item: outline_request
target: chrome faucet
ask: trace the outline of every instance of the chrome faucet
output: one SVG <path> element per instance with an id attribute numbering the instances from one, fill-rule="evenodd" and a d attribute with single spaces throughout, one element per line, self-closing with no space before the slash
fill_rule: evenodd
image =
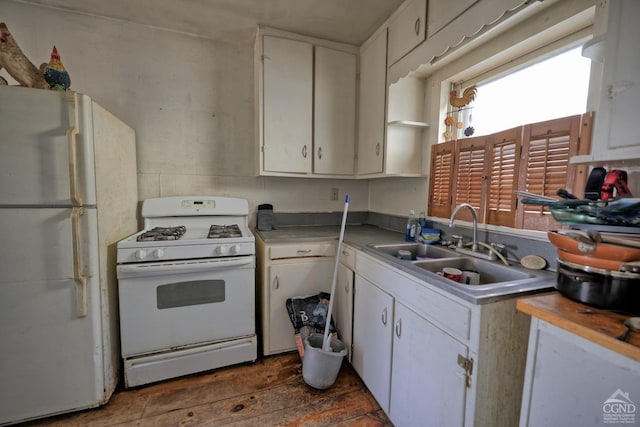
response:
<path id="1" fill-rule="evenodd" d="M 473 234 L 472 251 L 477 253 L 478 249 L 477 226 L 477 215 L 474 207 L 467 203 L 463 203 L 456 207 L 452 213 L 450 218 L 449 227 L 453 227 L 455 217 L 459 210 L 463 208 L 467 208 L 471 211 L 473 220 Z"/>

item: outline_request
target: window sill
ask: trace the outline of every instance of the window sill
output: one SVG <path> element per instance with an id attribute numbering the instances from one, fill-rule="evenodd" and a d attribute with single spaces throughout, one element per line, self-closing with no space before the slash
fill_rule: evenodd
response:
<path id="1" fill-rule="evenodd" d="M 534 230 L 516 229 L 508 227 L 485 224 L 478 223 L 478 231 L 487 231 L 499 233 L 501 234 L 541 241 L 548 242 L 547 231 L 542 231 Z M 455 226 L 459 227 L 471 229 L 474 227 L 472 222 L 455 219 Z M 427 220 L 440 224 L 449 225 L 449 220 L 444 218 L 434 217 L 427 217 Z"/>

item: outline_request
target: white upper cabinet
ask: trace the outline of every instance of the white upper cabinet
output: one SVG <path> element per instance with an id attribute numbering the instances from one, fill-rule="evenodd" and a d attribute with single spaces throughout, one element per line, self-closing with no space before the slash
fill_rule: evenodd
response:
<path id="1" fill-rule="evenodd" d="M 356 68 L 357 58 L 354 54 L 317 46 L 315 50 L 315 85 L 314 168 L 314 173 L 321 174 L 331 174 L 354 175 L 356 92 Z"/>
<path id="2" fill-rule="evenodd" d="M 600 88 L 600 101 L 595 117 L 594 131 L 592 142 L 591 155 L 574 157 L 573 162 L 612 165 L 623 165 L 627 164 L 640 165 L 640 135 L 635 123 L 640 115 L 640 55 L 638 55 L 638 43 L 640 39 L 640 27 L 637 22 L 640 12 L 640 3 L 636 0 L 612 0 L 609 4 L 609 14 L 606 34 L 596 39 L 583 50 L 584 54 L 597 61 L 603 61 L 602 82 L 592 82 L 591 89 Z"/>
<path id="3" fill-rule="evenodd" d="M 360 53 L 361 68 L 360 75 L 360 100 L 357 169 L 358 176 L 368 178 L 391 176 L 422 176 L 423 130 L 429 125 L 423 122 L 424 114 L 424 81 L 418 78 L 407 78 L 389 86 L 387 92 L 386 69 L 386 49 L 387 35 L 386 31 L 380 31 L 372 36 L 363 46 Z"/>
<path id="4" fill-rule="evenodd" d="M 427 26 L 427 39 L 443 28 L 472 5 L 479 0 L 458 0 L 454 1 L 448 0 L 429 0 L 428 3 Z"/>
<path id="5" fill-rule="evenodd" d="M 388 119 L 387 126 L 385 154 L 385 175 L 404 176 L 420 176 L 422 167 L 423 145 L 424 131 L 429 125 L 423 121 L 424 113 L 424 99 L 425 93 L 424 80 L 416 77 L 406 77 L 390 85 L 388 92 L 387 115 Z"/>
<path id="6" fill-rule="evenodd" d="M 313 75 L 313 45 L 305 42 L 270 36 L 264 36 L 263 55 L 263 115 L 264 119 L 263 130 L 263 171 L 269 172 L 311 173 L 312 165 Z"/>
<path id="7" fill-rule="evenodd" d="M 393 20 L 390 24 L 388 29 L 389 33 L 388 50 L 388 60 L 390 65 L 397 61 L 419 44 L 425 40 L 426 34 L 426 0 L 411 0 L 406 6 Z"/>
<path id="8" fill-rule="evenodd" d="M 386 29 L 371 37 L 360 50 L 360 82 L 358 150 L 357 163 L 357 171 L 358 175 L 374 174 L 383 172 L 386 94 L 386 68 L 387 34 Z"/>
<path id="9" fill-rule="evenodd" d="M 355 47 L 277 31 L 260 29 L 256 41 L 256 162 L 259 175 L 333 177 L 337 176 L 352 177 L 355 172 L 355 125 L 356 103 L 357 51 Z"/>

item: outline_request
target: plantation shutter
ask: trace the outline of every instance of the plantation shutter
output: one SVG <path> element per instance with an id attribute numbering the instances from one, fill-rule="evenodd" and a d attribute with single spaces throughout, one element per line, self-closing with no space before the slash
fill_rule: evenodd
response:
<path id="1" fill-rule="evenodd" d="M 572 193 L 576 193 L 574 183 L 576 176 L 576 166 L 569 164 L 570 157 L 578 154 L 582 116 L 578 115 L 528 125 L 524 126 L 523 137 L 522 167 L 520 173 L 521 190 L 540 195 L 559 198 L 557 194 L 557 189 L 565 189 Z M 523 228 L 543 230 L 557 228 L 558 224 L 554 221 L 548 208 L 534 205 L 522 205 L 518 217 L 518 225 Z"/>
<path id="2" fill-rule="evenodd" d="M 489 148 L 489 154 L 485 173 L 489 180 L 489 188 L 487 206 L 487 216 L 484 223 L 513 227 L 516 219 L 516 196 L 514 192 L 518 187 L 518 175 L 519 161 L 522 137 L 522 126 L 493 134 Z"/>
<path id="3" fill-rule="evenodd" d="M 454 140 L 449 142 L 433 145 L 431 148 L 430 189 L 430 198 L 428 206 L 428 215 L 431 216 L 448 218 L 451 213 L 451 194 L 454 160 Z"/>
<path id="4" fill-rule="evenodd" d="M 478 221 L 484 222 L 484 213 L 486 197 L 482 197 L 485 191 L 486 177 L 485 173 L 486 139 L 483 135 L 482 137 L 469 138 L 458 141 L 455 153 L 456 162 L 455 166 L 454 185 L 453 207 L 457 206 L 463 203 L 468 203 L 475 208 L 478 214 Z M 460 219 L 471 221 L 472 217 L 471 213 L 467 210 L 461 210 L 458 215 Z"/>

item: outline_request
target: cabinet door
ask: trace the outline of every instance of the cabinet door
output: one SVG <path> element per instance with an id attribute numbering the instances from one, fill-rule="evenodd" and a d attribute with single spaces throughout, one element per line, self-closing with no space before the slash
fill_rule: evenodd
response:
<path id="1" fill-rule="evenodd" d="M 603 82 L 603 93 L 601 99 L 600 110 L 596 115 L 595 134 L 595 143 L 604 146 L 608 143 L 608 149 L 617 149 L 626 148 L 627 157 L 640 158 L 640 137 L 635 122 L 640 114 L 640 57 L 637 53 L 638 45 L 640 38 L 640 27 L 637 22 L 640 15 L 640 3 L 636 0 L 619 0 L 610 2 L 610 15 L 607 33 Z M 597 148 L 592 152 L 597 153 Z"/>
<path id="2" fill-rule="evenodd" d="M 427 26 L 427 39 L 443 28 L 479 0 L 458 0 L 454 2 L 447 0 L 429 0 L 428 3 Z"/>
<path id="3" fill-rule="evenodd" d="M 391 368 L 393 308 L 393 297 L 383 291 L 367 280 L 356 274 L 354 300 L 353 339 L 353 345 L 352 364 L 383 410 L 388 414 Z"/>
<path id="4" fill-rule="evenodd" d="M 386 81 L 386 66 L 387 32 L 383 31 L 374 38 L 371 43 L 361 50 L 360 57 L 359 123 L 357 169 L 358 174 L 371 174 L 383 172 L 384 137 L 385 131 Z"/>
<path id="5" fill-rule="evenodd" d="M 390 66 L 396 62 L 420 43 L 425 40 L 426 34 L 425 26 L 426 16 L 426 0 L 413 0 L 407 6 L 391 23 L 389 27 L 389 34 L 388 57 Z"/>
<path id="6" fill-rule="evenodd" d="M 354 54 L 316 46 L 315 53 L 314 142 L 314 173 L 321 174 L 339 174 L 352 175 L 354 171 L 356 93 L 356 58 Z"/>
<path id="7" fill-rule="evenodd" d="M 403 305 L 396 302 L 394 324 L 392 378 L 389 416 L 395 426 L 462 426 L 464 421 L 465 401 L 466 397 L 465 370 L 457 364 L 458 356 L 468 357 L 468 348 L 455 340 L 444 332 Z"/>
<path id="8" fill-rule="evenodd" d="M 263 57 L 263 163 L 263 170 L 271 172 L 285 172 L 310 173 L 312 169 L 312 149 L 313 69 L 313 46 L 309 43 L 270 36 L 264 36 Z"/>
<path id="9" fill-rule="evenodd" d="M 637 409 L 640 398 L 640 364 L 635 360 L 533 317 L 529 342 L 520 423 L 521 427 L 568 426 L 593 427 L 606 425 L 637 425 L 640 421 L 640 413 Z"/>
<path id="10" fill-rule="evenodd" d="M 352 330 L 353 308 L 353 289 L 354 275 L 353 271 L 341 263 L 338 268 L 338 272 L 334 300 L 333 313 L 333 317 L 340 334 L 340 338 L 347 348 L 349 352 L 347 356 L 349 361 L 351 361 Z"/>
<path id="11" fill-rule="evenodd" d="M 289 298 L 313 295 L 322 291 L 330 293 L 334 263 L 330 257 L 322 260 L 273 265 L 269 266 L 269 281 L 268 285 L 269 303 L 269 321 L 268 336 L 263 337 L 265 344 L 265 354 L 272 354 L 296 349 L 293 327 L 286 310 L 285 302 Z"/>

